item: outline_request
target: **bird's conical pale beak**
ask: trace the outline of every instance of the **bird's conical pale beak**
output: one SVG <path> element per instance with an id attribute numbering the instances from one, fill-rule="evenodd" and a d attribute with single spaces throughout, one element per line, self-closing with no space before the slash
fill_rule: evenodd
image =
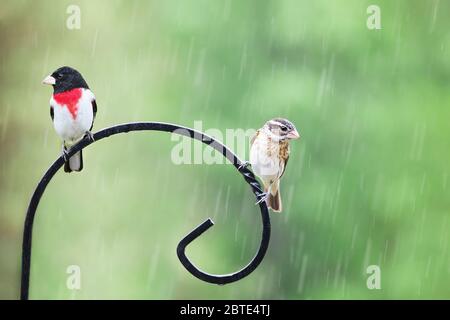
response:
<path id="1" fill-rule="evenodd" d="M 300 136 L 297 130 L 295 129 L 293 130 L 287 134 L 287 137 L 290 139 L 298 139 Z"/>
<path id="2" fill-rule="evenodd" d="M 50 75 L 46 77 L 42 82 L 44 84 L 50 85 L 54 85 L 56 83 L 56 79 Z"/>

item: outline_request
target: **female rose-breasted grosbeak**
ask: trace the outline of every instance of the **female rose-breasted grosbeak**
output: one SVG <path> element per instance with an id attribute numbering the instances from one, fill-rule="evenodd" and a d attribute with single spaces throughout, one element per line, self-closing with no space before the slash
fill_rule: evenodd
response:
<path id="1" fill-rule="evenodd" d="M 64 168 L 64 172 L 81 171 L 83 168 L 83 162 L 82 151 L 78 152 L 69 159 L 67 159 L 67 150 L 86 135 L 93 141 L 93 136 L 91 132 L 97 111 L 97 107 L 94 94 L 90 90 L 86 82 L 78 71 L 70 67 L 65 66 L 58 69 L 44 79 L 43 83 L 53 86 L 54 91 L 50 101 L 50 115 L 54 125 L 55 130 L 63 141 L 63 156 L 66 161 Z"/>
<path id="2" fill-rule="evenodd" d="M 275 118 L 265 123 L 263 127 L 257 131 L 251 141 L 250 156 L 250 164 L 255 174 L 260 177 L 263 183 L 265 195 L 261 200 L 265 200 L 269 208 L 277 212 L 281 212 L 282 208 L 280 193 L 280 179 L 285 171 L 289 157 L 290 150 L 289 145 L 290 140 L 299 138 L 299 134 L 294 125 L 288 120 L 280 118 Z"/>

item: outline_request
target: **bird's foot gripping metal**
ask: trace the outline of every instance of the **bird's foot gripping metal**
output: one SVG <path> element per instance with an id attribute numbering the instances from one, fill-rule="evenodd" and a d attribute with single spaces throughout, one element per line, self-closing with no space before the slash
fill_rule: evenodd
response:
<path id="1" fill-rule="evenodd" d="M 62 151 L 62 155 L 61 155 L 65 163 L 66 162 L 69 160 L 69 155 L 68 151 L 65 146 L 63 146 Z"/>
<path id="2" fill-rule="evenodd" d="M 241 163 L 238 167 L 238 171 L 240 171 L 245 168 L 247 168 L 252 165 L 250 163 L 249 161 L 245 161 Z"/>
<path id="3" fill-rule="evenodd" d="M 267 201 L 269 194 L 270 193 L 264 192 L 260 193 L 257 196 L 258 201 L 255 204 L 257 205 L 263 202 Z"/>
<path id="4" fill-rule="evenodd" d="M 86 138 L 91 142 L 95 142 L 94 134 L 90 131 L 87 131 L 85 134 L 84 138 Z"/>

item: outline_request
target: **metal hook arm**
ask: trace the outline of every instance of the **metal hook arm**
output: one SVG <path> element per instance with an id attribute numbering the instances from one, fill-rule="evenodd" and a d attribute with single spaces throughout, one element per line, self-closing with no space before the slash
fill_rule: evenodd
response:
<path id="1" fill-rule="evenodd" d="M 204 272 L 194 265 L 185 254 L 186 247 L 210 228 L 214 225 L 212 220 L 208 219 L 198 226 L 180 241 L 177 247 L 177 255 L 180 261 L 187 270 L 189 272 L 197 278 L 206 282 L 222 285 L 238 281 L 253 272 L 259 265 L 262 261 L 267 250 L 270 239 L 270 233 L 271 229 L 270 224 L 270 220 L 266 203 L 261 201 L 260 206 L 262 222 L 263 226 L 262 231 L 262 235 L 259 250 L 249 264 L 239 271 L 230 274 L 220 275 L 215 275 Z M 263 193 L 260 186 L 252 172 L 247 168 L 235 164 L 235 166 L 243 174 L 245 179 L 251 186 L 257 198 Z"/>
<path id="2" fill-rule="evenodd" d="M 159 131 L 170 132 L 189 137 L 198 140 L 222 153 L 242 174 L 247 183 L 248 182 L 257 198 L 262 194 L 261 186 L 251 171 L 247 168 L 242 166 L 243 164 L 234 153 L 221 143 L 199 131 L 169 123 L 153 122 L 140 122 L 136 123 L 127 123 L 118 125 L 104 129 L 94 134 L 94 140 L 88 139 L 83 139 L 71 148 L 68 153 L 69 157 L 93 143 L 117 134 L 135 131 Z M 224 284 L 239 280 L 251 273 L 261 262 L 266 252 L 270 237 L 270 222 L 267 205 L 263 202 L 259 204 L 261 212 L 263 227 L 261 245 L 256 255 L 250 263 L 243 269 L 233 274 L 227 275 L 212 275 L 205 273 L 194 266 L 189 260 L 184 253 L 186 246 L 198 237 L 213 225 L 212 221 L 208 219 L 185 237 L 178 246 L 177 251 L 178 256 L 181 262 L 191 274 L 202 280 L 213 283 Z M 29 295 L 29 289 L 31 262 L 33 225 L 37 209 L 41 198 L 48 185 L 54 176 L 64 164 L 64 159 L 60 156 L 48 169 L 38 184 L 30 201 L 26 215 L 23 234 L 22 253 L 21 290 L 21 300 L 27 300 Z"/>

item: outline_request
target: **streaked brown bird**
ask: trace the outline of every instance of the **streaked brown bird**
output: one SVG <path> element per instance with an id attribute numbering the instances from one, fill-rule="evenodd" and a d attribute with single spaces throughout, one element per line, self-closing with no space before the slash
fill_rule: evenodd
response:
<path id="1" fill-rule="evenodd" d="M 276 212 L 282 212 L 282 205 L 280 193 L 280 180 L 284 173 L 288 162 L 290 152 L 289 141 L 300 137 L 298 132 L 294 125 L 288 120 L 281 118 L 276 118 L 266 122 L 264 126 L 256 132 L 255 136 L 251 139 L 250 158 L 250 163 L 254 172 L 263 182 L 265 195 L 260 201 L 266 201 L 269 208 Z"/>

